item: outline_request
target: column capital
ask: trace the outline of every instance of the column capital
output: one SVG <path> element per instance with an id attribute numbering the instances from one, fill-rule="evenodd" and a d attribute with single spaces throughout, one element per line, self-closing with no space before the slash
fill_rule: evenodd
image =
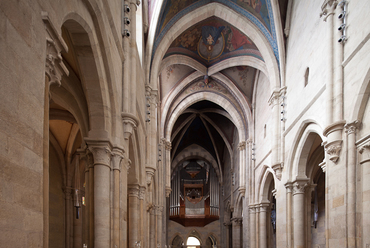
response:
<path id="1" fill-rule="evenodd" d="M 151 166 L 146 166 L 146 183 L 149 187 L 152 181 L 152 179 L 155 173 L 156 169 Z"/>
<path id="2" fill-rule="evenodd" d="M 259 211 L 262 212 L 267 212 L 268 208 L 270 207 L 270 203 L 268 202 L 263 202 L 259 204 Z"/>
<path id="3" fill-rule="evenodd" d="M 278 163 L 274 165 L 272 165 L 272 168 L 274 171 L 277 179 L 280 181 L 282 176 L 282 170 L 284 166 L 283 167 L 284 163 L 282 162 L 280 163 Z"/>
<path id="4" fill-rule="evenodd" d="M 243 141 L 238 144 L 238 148 L 241 152 L 242 151 L 246 149 L 246 141 Z"/>
<path id="5" fill-rule="evenodd" d="M 139 199 L 140 190 L 140 186 L 137 184 L 129 184 L 128 187 L 128 193 L 129 197 L 135 197 Z"/>
<path id="6" fill-rule="evenodd" d="M 281 90 L 274 90 L 271 95 L 268 101 L 269 106 L 272 106 L 273 107 L 279 103 L 280 91 Z"/>
<path id="7" fill-rule="evenodd" d="M 129 139 L 133 132 L 137 128 L 139 124 L 139 120 L 138 119 L 134 114 L 128 113 L 121 113 L 121 116 L 123 125 L 124 139 L 127 140 Z"/>
<path id="8" fill-rule="evenodd" d="M 360 164 L 367 163 L 365 162 L 370 162 L 370 136 L 365 139 L 367 140 L 360 140 L 357 145 L 359 153 L 359 160 Z"/>
<path id="9" fill-rule="evenodd" d="M 162 138 L 162 142 L 166 150 L 170 151 L 172 148 L 171 142 L 164 138 Z"/>
<path id="10" fill-rule="evenodd" d="M 326 22 L 328 17 L 331 15 L 334 15 L 334 11 L 337 5 L 337 0 L 324 0 L 324 1 L 321 7 L 322 12 L 320 14 L 320 19 L 323 16 L 325 16 L 323 20 Z"/>
<path id="11" fill-rule="evenodd" d="M 113 170 L 121 170 L 121 163 L 124 158 L 124 152 L 123 148 L 114 147 L 112 151 L 112 164 Z"/>
<path id="12" fill-rule="evenodd" d="M 138 197 L 140 200 L 144 200 L 146 192 L 146 187 L 144 186 L 139 186 L 139 193 Z"/>
<path id="13" fill-rule="evenodd" d="M 169 197 L 172 191 L 171 187 L 166 186 L 165 193 L 167 198 L 168 197 Z"/>
<path id="14" fill-rule="evenodd" d="M 94 166 L 97 165 L 103 165 L 108 167 L 111 168 L 110 162 L 111 160 L 111 151 L 112 147 L 109 141 L 105 140 L 94 140 L 89 138 L 85 138 L 85 140 L 88 146 L 89 151 L 91 152 L 93 156 Z"/>
<path id="15" fill-rule="evenodd" d="M 327 141 L 323 143 L 326 152 L 329 156 L 329 159 L 335 163 L 338 161 L 340 150 L 341 152 L 342 144 L 342 134 L 345 123 L 346 122 L 342 120 L 331 124 L 324 129 L 323 134 L 323 135 L 327 137 Z"/>
<path id="16" fill-rule="evenodd" d="M 304 194 L 305 192 L 306 187 L 309 186 L 308 181 L 308 179 L 299 179 L 293 182 L 293 195 L 300 194 Z"/>
<path id="17" fill-rule="evenodd" d="M 47 49 L 46 54 L 45 73 L 49 79 L 49 88 L 52 84 L 61 85 L 61 81 L 63 74 L 68 76 L 69 72 L 67 68 L 64 64 L 62 59 L 61 52 L 68 52 L 68 47 L 61 36 L 60 36 L 58 32 L 51 21 L 47 12 L 41 12 L 43 22 L 44 22 L 47 33 Z"/>
<path id="18" fill-rule="evenodd" d="M 293 187 L 293 183 L 292 182 L 288 182 L 284 184 L 285 188 L 286 188 L 286 192 L 288 193 L 292 193 Z"/>
<path id="19" fill-rule="evenodd" d="M 357 120 L 356 119 L 355 121 L 348 123 L 344 125 L 345 131 L 348 134 L 346 135 L 355 134 L 356 130 L 358 127 L 360 122 Z"/>
<path id="20" fill-rule="evenodd" d="M 249 205 L 248 207 L 250 215 L 251 214 L 255 214 L 256 212 L 256 208 L 258 208 L 254 205 Z"/>
<path id="21" fill-rule="evenodd" d="M 232 224 L 235 226 L 241 226 L 243 221 L 242 217 L 235 217 L 231 219 Z"/>

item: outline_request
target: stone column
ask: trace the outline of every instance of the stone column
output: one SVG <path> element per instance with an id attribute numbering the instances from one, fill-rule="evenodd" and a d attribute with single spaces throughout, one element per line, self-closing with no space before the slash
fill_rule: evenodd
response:
<path id="1" fill-rule="evenodd" d="M 165 176 L 166 174 L 165 181 L 165 187 L 166 197 L 170 197 L 169 196 L 171 192 L 171 153 L 172 145 L 171 147 L 171 142 L 164 139 L 163 138 L 163 143 L 165 147 Z"/>
<path id="2" fill-rule="evenodd" d="M 305 216 L 305 190 L 308 185 L 308 180 L 296 180 L 293 184 L 293 191 L 294 213 L 294 232 L 293 230 L 294 236 L 293 234 L 294 240 L 294 248 L 304 248 L 305 246 L 305 222 L 304 224 Z"/>
<path id="3" fill-rule="evenodd" d="M 232 225 L 232 240 L 233 248 L 240 248 L 242 247 L 241 238 L 241 234 L 242 218 L 240 217 L 236 217 L 231 219 Z"/>
<path id="4" fill-rule="evenodd" d="M 94 248 L 104 248 L 109 247 L 110 243 L 110 191 L 111 149 L 111 144 L 107 141 L 100 141 L 89 139 L 85 139 L 88 145 L 89 149 L 93 155 L 94 161 L 94 230 Z"/>
<path id="5" fill-rule="evenodd" d="M 119 248 L 120 246 L 120 185 L 121 161 L 123 160 L 124 156 L 123 154 L 124 152 L 122 148 L 115 148 L 117 147 L 113 148 L 112 157 L 113 179 L 113 247 L 115 248 Z"/>
<path id="6" fill-rule="evenodd" d="M 122 161 L 121 176 L 121 180 L 120 187 L 121 185 L 120 208 L 120 240 L 120 247 L 123 248 L 127 248 L 128 246 L 128 236 L 127 238 L 128 232 L 128 204 L 127 206 L 128 200 L 128 187 L 127 183 L 128 179 L 128 172 L 130 168 L 131 162 L 129 159 L 125 158 Z"/>
<path id="7" fill-rule="evenodd" d="M 90 198 L 89 193 L 89 167 L 88 150 L 84 149 L 81 149 L 77 151 L 79 152 L 81 156 L 81 160 L 84 164 L 84 169 L 85 177 L 84 175 L 85 181 L 84 193 L 85 201 L 85 205 L 82 204 L 81 209 L 82 207 L 82 215 L 81 215 L 83 220 L 82 229 L 82 244 L 84 244 L 88 245 L 89 239 L 89 202 Z"/>
<path id="8" fill-rule="evenodd" d="M 273 167 L 278 164 L 280 165 L 279 158 L 279 140 L 280 120 L 279 115 L 280 117 L 279 106 L 279 98 L 280 94 L 279 90 L 274 90 L 269 100 L 269 104 L 272 109 L 272 119 L 273 117 L 272 126 L 272 133 L 271 162 Z"/>
<path id="9" fill-rule="evenodd" d="M 87 155 L 87 159 L 89 168 L 89 178 L 88 193 L 87 197 L 88 201 L 87 200 L 88 208 L 88 215 L 89 229 L 88 234 L 89 232 L 88 247 L 94 248 L 94 197 L 94 160 L 93 155 L 90 151 Z"/>
<path id="10" fill-rule="evenodd" d="M 250 227 L 250 248 L 256 248 L 256 213 L 256 207 L 254 205 L 250 205 L 249 207 Z"/>
<path id="11" fill-rule="evenodd" d="M 163 237 L 162 238 L 163 224 L 163 206 L 155 206 L 155 210 L 157 218 L 157 237 L 156 242 L 157 240 L 157 247 L 159 244 L 161 248 L 162 242 L 161 244 Z"/>
<path id="12" fill-rule="evenodd" d="M 286 227 L 287 235 L 287 247 L 291 248 L 292 246 L 292 234 L 293 230 L 292 211 L 292 194 L 293 184 L 290 182 L 289 182 L 285 184 L 286 190 L 286 198 L 287 196 L 286 203 L 286 215 L 287 229 Z"/>
<path id="13" fill-rule="evenodd" d="M 139 189 L 139 213 L 140 227 L 141 227 L 139 231 L 141 244 L 142 247 L 147 247 L 147 243 L 146 245 L 145 242 L 147 237 L 145 236 L 146 232 L 145 233 L 145 228 L 147 228 L 147 219 L 145 218 L 144 211 L 145 202 L 146 188 L 145 186 L 140 186 Z"/>
<path id="14" fill-rule="evenodd" d="M 268 207 L 271 205 L 268 203 L 261 203 L 259 209 L 259 236 L 260 243 L 259 241 L 259 248 L 267 248 L 267 213 Z"/>
<path id="15" fill-rule="evenodd" d="M 246 175 L 246 143 L 245 141 L 241 141 L 238 146 L 239 152 L 239 191 L 242 196 L 245 196 L 246 186 L 246 179 L 245 181 Z"/>
<path id="16" fill-rule="evenodd" d="M 137 245 L 140 241 L 141 243 L 140 236 L 140 206 L 139 197 L 140 189 L 139 185 L 134 184 L 136 185 L 128 185 L 128 195 L 129 199 L 128 200 L 129 204 L 128 209 L 129 207 L 128 213 L 129 211 L 128 222 L 128 234 L 129 248 L 136 248 L 136 243 Z"/>
<path id="17" fill-rule="evenodd" d="M 65 202 L 65 242 L 66 248 L 71 248 L 73 243 L 71 237 L 73 237 L 72 229 L 73 225 L 73 211 L 72 213 L 73 207 L 73 189 L 69 186 L 64 188 Z"/>
<path id="18" fill-rule="evenodd" d="M 155 233 L 156 227 L 156 215 L 154 206 L 152 205 L 150 208 L 149 212 L 150 216 L 150 227 L 149 238 L 149 242 L 148 246 L 151 247 L 156 247 Z"/>
<path id="19" fill-rule="evenodd" d="M 370 142 L 368 138 L 367 141 L 359 143 L 359 160 L 362 171 L 362 195 L 363 193 L 362 202 L 362 245 L 360 244 L 357 246 L 367 248 L 370 243 L 370 214 L 370 197 L 366 197 L 366 195 L 369 195 L 370 189 Z"/>
<path id="20" fill-rule="evenodd" d="M 356 129 L 359 121 L 355 121 L 345 125 L 347 136 L 347 144 L 348 148 L 347 159 L 347 184 L 348 182 L 347 188 L 348 192 L 347 193 L 347 218 L 348 246 L 350 248 L 356 247 L 356 158 L 357 154 L 356 141 Z"/>

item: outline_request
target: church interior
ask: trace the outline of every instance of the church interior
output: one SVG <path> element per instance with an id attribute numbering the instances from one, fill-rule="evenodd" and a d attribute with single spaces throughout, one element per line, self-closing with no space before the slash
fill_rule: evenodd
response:
<path id="1" fill-rule="evenodd" d="M 0 8 L 0 247 L 5 248 L 311 248 L 370 248 L 370 168 L 370 0 L 49 0 L 1 0 Z"/>

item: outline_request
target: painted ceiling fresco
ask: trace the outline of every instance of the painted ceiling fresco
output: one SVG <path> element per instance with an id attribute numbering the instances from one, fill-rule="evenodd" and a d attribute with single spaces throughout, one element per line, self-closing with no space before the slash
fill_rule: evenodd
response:
<path id="1" fill-rule="evenodd" d="M 276 33 L 275 30 L 271 4 L 270 0 L 164 0 L 161 11 L 156 32 L 156 37 L 153 49 L 155 50 L 164 36 L 172 25 L 183 16 L 197 8 L 212 2 L 217 2 L 223 4 L 232 9 L 233 9 L 246 17 L 259 28 L 264 35 L 265 35 L 274 51 L 276 59 L 279 61 L 276 37 Z"/>
<path id="2" fill-rule="evenodd" d="M 181 16 L 181 11 L 188 7 L 192 9 L 211 2 L 219 2 L 227 5 L 234 4 L 240 7 L 249 12 L 254 16 L 271 32 L 271 24 L 267 5 L 266 1 L 270 0 L 228 0 L 230 1 L 225 0 L 221 1 L 203 0 L 164 0 L 163 7 L 161 12 L 159 26 L 158 24 L 157 34 L 162 31 L 165 26 L 169 23 L 169 21 L 175 17 L 175 15 L 180 14 Z"/>
<path id="3" fill-rule="evenodd" d="M 252 56 L 262 60 L 262 56 L 253 42 L 246 36 L 237 29 L 220 19 L 215 17 L 211 17 L 193 26 L 181 34 L 170 46 L 164 57 L 167 57 L 173 54 L 180 54 L 188 56 L 207 66 L 207 67 L 225 59 L 232 57 L 245 55 Z"/>

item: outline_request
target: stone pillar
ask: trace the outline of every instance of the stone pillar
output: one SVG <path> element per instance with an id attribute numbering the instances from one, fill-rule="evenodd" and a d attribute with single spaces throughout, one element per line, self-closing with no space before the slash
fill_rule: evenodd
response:
<path id="1" fill-rule="evenodd" d="M 128 204 L 127 206 L 128 200 L 128 187 L 127 183 L 128 179 L 128 172 L 130 168 L 131 162 L 129 159 L 125 158 L 122 160 L 121 177 L 121 181 L 120 186 L 121 186 L 120 207 L 120 233 L 121 231 L 120 238 L 120 247 L 123 248 L 127 248 L 128 246 L 128 236 L 127 238 L 128 232 Z"/>
<path id="2" fill-rule="evenodd" d="M 256 248 L 256 207 L 254 205 L 250 205 L 249 207 L 250 227 L 250 248 Z"/>
<path id="3" fill-rule="evenodd" d="M 66 248 L 71 248 L 73 243 L 71 237 L 73 237 L 72 226 L 73 228 L 73 211 L 72 213 L 73 207 L 73 189 L 69 186 L 64 188 L 65 202 L 65 244 Z"/>
<path id="4" fill-rule="evenodd" d="M 84 149 L 77 150 L 81 156 L 81 160 L 84 164 L 85 181 L 84 194 L 83 194 L 85 198 L 85 205 L 82 204 L 81 209 L 82 207 L 82 215 L 81 215 L 83 220 L 82 229 L 82 244 L 84 244 L 88 245 L 89 241 L 89 205 L 90 205 L 88 201 L 90 200 L 89 191 L 89 183 L 90 185 L 89 178 L 89 165 L 90 165 L 88 157 L 88 150 Z"/>
<path id="5" fill-rule="evenodd" d="M 149 210 L 150 218 L 150 223 L 149 242 L 148 246 L 151 247 L 156 247 L 155 233 L 156 229 L 156 215 L 154 206 L 152 205 Z"/>
<path id="6" fill-rule="evenodd" d="M 141 243 L 140 236 L 140 206 L 139 197 L 140 189 L 139 185 L 134 184 L 136 185 L 128 185 L 128 195 L 129 199 L 128 200 L 129 204 L 128 209 L 129 214 L 128 219 L 128 238 L 129 248 L 136 248 L 136 246 L 140 241 Z"/>
<path id="7" fill-rule="evenodd" d="M 279 94 L 280 96 L 279 90 L 274 90 L 269 100 L 269 104 L 272 109 L 272 120 L 273 118 L 272 125 L 272 134 L 271 161 L 273 168 L 276 164 L 280 164 L 279 159 L 279 140 L 280 120 L 279 115 L 280 117 L 279 106 Z"/>
<path id="8" fill-rule="evenodd" d="M 370 197 L 366 197 L 370 191 L 370 142 L 368 138 L 367 141 L 359 143 L 359 160 L 362 171 L 362 196 L 363 194 L 362 201 L 362 245 L 360 244 L 357 246 L 367 248 L 370 244 L 370 207 L 369 209 L 370 203 Z"/>
<path id="9" fill-rule="evenodd" d="M 89 139 L 85 139 L 88 145 L 89 149 L 93 155 L 94 161 L 94 230 L 94 248 L 104 248 L 109 247 L 111 239 L 110 232 L 110 190 L 111 150 L 111 144 L 107 141 L 100 141 Z"/>
<path id="10" fill-rule="evenodd" d="M 93 155 L 90 151 L 87 155 L 87 159 L 89 168 L 89 178 L 88 193 L 87 197 L 88 201 L 88 213 L 89 231 L 88 247 L 90 247 L 94 248 L 94 197 L 94 160 Z"/>
<path id="11" fill-rule="evenodd" d="M 259 209 L 259 240 L 260 240 L 259 244 L 259 248 L 267 248 L 267 213 L 268 207 L 271 205 L 268 203 L 261 203 Z"/>
<path id="12" fill-rule="evenodd" d="M 123 153 L 124 153 L 123 149 L 119 148 L 113 148 L 112 157 L 113 179 L 113 247 L 115 248 L 119 248 L 120 246 L 120 185 L 121 161 L 122 161 L 124 157 Z"/>
<path id="13" fill-rule="evenodd" d="M 347 217 L 348 247 L 352 248 L 356 247 L 356 158 L 357 154 L 356 141 L 356 129 L 359 121 L 355 121 L 345 125 L 347 136 L 347 151 L 348 149 L 347 158 L 347 184 L 348 182 L 347 189 L 348 189 L 347 196 Z"/>
<path id="14" fill-rule="evenodd" d="M 166 197 L 170 197 L 169 196 L 171 192 L 171 153 L 172 145 L 171 147 L 171 142 L 164 139 L 163 138 L 163 143 L 165 147 L 165 174 L 166 176 L 165 181 L 165 185 Z"/>
<path id="15" fill-rule="evenodd" d="M 246 143 L 245 141 L 241 141 L 238 146 L 239 152 L 239 191 L 242 196 L 245 196 L 246 186 L 246 179 L 245 181 L 246 175 Z"/>
<path id="16" fill-rule="evenodd" d="M 232 240 L 233 248 L 240 248 L 242 247 L 241 236 L 242 232 L 241 234 L 242 219 L 241 217 L 231 218 L 232 226 Z"/>
<path id="17" fill-rule="evenodd" d="M 304 224 L 305 216 L 305 190 L 308 185 L 308 183 L 307 185 L 308 180 L 296 180 L 293 184 L 293 191 L 294 213 L 294 232 L 293 230 L 294 236 L 293 234 L 294 240 L 294 248 L 304 248 L 305 246 L 305 222 Z"/>
<path id="18" fill-rule="evenodd" d="M 141 246 L 143 247 L 147 247 L 147 243 L 146 245 L 145 242 L 147 237 L 145 236 L 146 232 L 145 233 L 145 228 L 147 228 L 147 219 L 144 217 L 146 217 L 144 214 L 144 208 L 146 191 L 146 187 L 144 186 L 140 186 L 139 189 L 139 213 L 140 227 L 139 238 L 141 242 Z"/>
<path id="19" fill-rule="evenodd" d="M 157 218 L 157 236 L 156 243 L 157 241 L 157 246 L 159 245 L 161 248 L 162 242 L 161 244 L 163 237 L 162 238 L 163 222 L 163 206 L 155 206 L 155 210 Z"/>
<path id="20" fill-rule="evenodd" d="M 327 30 L 328 28 L 327 35 L 328 39 L 326 40 L 328 49 L 327 48 L 327 53 L 326 57 L 328 58 L 328 70 L 326 86 L 326 93 L 327 91 L 326 100 L 326 107 L 327 125 L 333 124 L 333 115 L 334 111 L 333 104 L 333 77 L 334 71 L 333 67 L 334 63 L 333 54 L 333 44 L 334 40 L 333 35 L 334 35 L 333 31 L 334 23 L 333 19 L 334 17 L 334 6 L 333 1 L 325 1 L 322 7 L 322 12 L 319 17 L 326 16 L 322 19 L 327 23 Z"/>
<path id="21" fill-rule="evenodd" d="M 293 184 L 290 182 L 289 182 L 285 184 L 286 190 L 286 198 L 287 196 L 286 203 L 286 217 L 287 229 L 286 227 L 287 235 L 287 247 L 291 248 L 292 246 L 292 234 L 293 230 L 292 211 L 292 194 Z"/>

